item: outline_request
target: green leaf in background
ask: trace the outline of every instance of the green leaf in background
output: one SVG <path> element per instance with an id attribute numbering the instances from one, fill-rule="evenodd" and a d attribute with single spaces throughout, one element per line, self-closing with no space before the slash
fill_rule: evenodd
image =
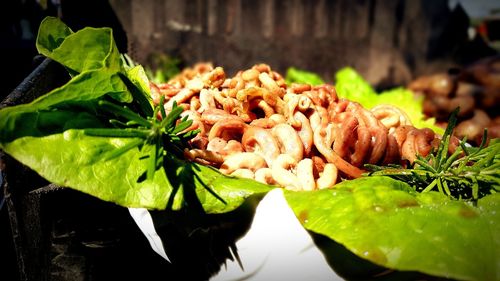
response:
<path id="1" fill-rule="evenodd" d="M 345 67 L 335 73 L 335 86 L 339 97 L 355 101 L 361 103 L 365 108 L 369 108 L 373 107 L 378 104 L 376 98 L 377 100 L 377 94 L 368 82 L 360 75 L 353 69 L 349 67 Z"/>
<path id="2" fill-rule="evenodd" d="M 285 80 L 287 84 L 296 83 L 315 85 L 319 85 L 325 83 L 322 78 L 318 75 L 312 72 L 310 72 L 293 67 L 291 67 L 287 69 L 286 73 Z"/>
<path id="3" fill-rule="evenodd" d="M 425 119 L 423 112 L 423 97 L 416 97 L 412 91 L 401 87 L 378 93 L 374 90 L 366 80 L 353 69 L 349 67 L 345 67 L 335 74 L 336 81 L 335 86 L 339 97 L 358 102 L 366 108 L 369 109 L 381 104 L 389 104 L 398 107 L 408 114 L 413 125 L 417 128 L 429 128 L 439 134 L 443 134 L 445 130 L 435 125 L 435 118 Z"/>
<path id="4" fill-rule="evenodd" d="M 286 192 L 285 197 L 294 212 L 306 229 L 326 236 L 341 244 L 358 256 L 381 266 L 402 271 L 417 271 L 436 276 L 462 280 L 500 280 L 500 194 L 493 194 L 480 199 L 476 207 L 449 198 L 437 192 L 416 193 L 405 183 L 384 177 L 366 177 L 343 182 L 330 189 L 313 192 Z"/>
<path id="5" fill-rule="evenodd" d="M 149 61 L 151 61 L 151 65 L 145 66 L 145 71 L 150 80 L 156 83 L 164 83 L 174 77 L 181 72 L 181 65 L 182 61 L 180 58 L 171 56 L 162 52 L 163 53 L 157 53 L 153 52 L 149 57 Z"/>

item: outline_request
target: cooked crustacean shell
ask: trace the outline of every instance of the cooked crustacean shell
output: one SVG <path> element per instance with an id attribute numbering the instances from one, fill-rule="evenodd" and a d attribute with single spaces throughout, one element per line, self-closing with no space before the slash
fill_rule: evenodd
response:
<path id="1" fill-rule="evenodd" d="M 200 129 L 199 134 L 189 142 L 192 147 L 184 152 L 187 159 L 219 168 L 222 173 L 247 178 L 293 190 L 312 190 L 332 187 L 343 178 L 355 178 L 361 176 L 364 164 L 389 164 L 415 160 L 417 153 L 425 156 L 438 138 L 431 130 L 421 130 L 414 128 L 404 111 L 391 105 L 381 105 L 369 110 L 354 102 L 338 98 L 332 85 L 315 86 L 304 84 L 294 84 L 287 86 L 282 77 L 267 65 L 260 64 L 239 72 L 233 77 L 227 77 L 222 68 L 201 64 L 185 71 L 166 84 L 151 85 L 155 102 L 159 101 L 162 94 L 165 98 L 165 109 L 169 111 L 174 101 L 186 110 L 182 114 L 193 120 L 192 129 Z"/>

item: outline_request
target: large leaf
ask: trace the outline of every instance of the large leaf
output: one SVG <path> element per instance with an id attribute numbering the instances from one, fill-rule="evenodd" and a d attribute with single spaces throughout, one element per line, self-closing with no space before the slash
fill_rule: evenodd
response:
<path id="1" fill-rule="evenodd" d="M 87 136 L 80 130 L 68 130 L 63 133 L 50 135 L 42 137 L 22 137 L 4 145 L 3 149 L 19 161 L 32 169 L 51 182 L 85 192 L 101 199 L 132 207 L 145 207 L 156 208 L 165 206 L 169 195 L 169 190 L 165 190 L 167 185 L 166 178 L 161 176 L 161 172 L 156 173 L 154 181 L 137 182 L 146 165 L 143 160 L 140 160 L 141 152 L 137 149 L 130 150 L 118 157 L 107 160 L 102 160 L 118 148 L 125 145 L 135 139 L 93 137 Z"/>
<path id="2" fill-rule="evenodd" d="M 83 73 L 73 78 L 66 84 L 37 99 L 30 103 L 6 108 L 0 110 L 0 145 L 21 136 L 42 136 L 47 134 L 60 132 L 65 129 L 75 128 L 96 127 L 101 127 L 100 122 L 90 113 L 72 108 L 63 108 L 70 104 L 78 104 L 83 105 L 108 95 L 121 100 L 128 100 L 132 98 L 121 78 L 115 73 L 108 71 L 100 70 L 102 71 L 91 71 Z"/>
<path id="3" fill-rule="evenodd" d="M 480 199 L 476 208 L 463 202 L 449 199 L 440 193 L 435 192 L 423 193 L 415 193 L 406 183 L 383 177 L 367 177 L 338 184 L 334 189 L 322 190 L 314 192 L 287 192 L 285 196 L 289 204 L 306 229 L 326 236 L 341 244 L 358 256 L 381 266 L 402 271 L 418 271 L 432 275 L 463 280 L 500 280 L 500 194 L 493 194 Z"/>
<path id="4" fill-rule="evenodd" d="M 74 33 L 63 23 L 58 18 L 48 17 L 41 22 L 36 43 L 37 48 L 40 53 L 60 63 L 68 68 L 73 75 L 81 72 L 103 68 L 108 68 L 115 71 L 119 71 L 121 67 L 121 63 L 120 54 L 114 41 L 111 28 L 95 28 L 87 27 Z"/>
<path id="5" fill-rule="evenodd" d="M 9 154 L 38 173 L 51 182 L 87 193 L 103 200 L 112 202 L 127 207 L 142 207 L 152 209 L 166 209 L 169 202 L 168 208 L 179 210 L 185 203 L 201 204 L 207 213 L 218 213 L 227 212 L 235 209 L 243 203 L 246 198 L 253 194 L 266 192 L 270 190 L 269 186 L 250 181 L 240 180 L 233 177 L 227 177 L 212 169 L 195 164 L 167 158 L 165 169 L 158 169 L 152 180 L 142 179 L 147 168 L 148 162 L 143 156 L 149 154 L 148 147 L 141 151 L 137 148 L 131 149 L 115 157 L 112 156 L 116 150 L 136 140 L 135 138 L 121 138 L 97 137 L 85 135 L 82 130 L 72 130 L 62 133 L 39 137 L 22 137 L 5 144 L 2 148 Z M 196 190 L 199 200 L 183 200 L 190 192 Z M 210 187 L 218 195 L 210 194 L 206 187 Z M 166 171 L 175 175 L 167 178 Z M 219 196 L 225 203 L 214 197 Z"/>

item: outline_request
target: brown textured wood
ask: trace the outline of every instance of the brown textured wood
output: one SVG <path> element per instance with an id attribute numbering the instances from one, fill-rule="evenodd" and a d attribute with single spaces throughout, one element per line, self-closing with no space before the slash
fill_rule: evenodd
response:
<path id="1" fill-rule="evenodd" d="M 163 53 L 179 56 L 187 66 L 202 61 L 210 61 L 223 67 L 231 74 L 260 62 L 268 63 L 275 70 L 284 73 L 288 67 L 293 66 L 319 73 L 329 82 L 333 81 L 332 75 L 343 66 L 355 67 L 370 83 L 378 85 L 396 85 L 406 83 L 424 71 L 455 66 L 453 61 L 443 52 L 433 56 L 443 43 L 439 38 L 444 32 L 450 13 L 446 0 L 401 1 L 397 0 L 315 0 L 311 1 L 299 0 L 284 1 L 280 0 L 197 0 L 193 1 L 173 0 L 114 0 L 110 1 L 128 34 L 133 57 L 141 64 L 148 65 L 151 55 Z M 454 41 L 447 46 L 451 51 Z"/>

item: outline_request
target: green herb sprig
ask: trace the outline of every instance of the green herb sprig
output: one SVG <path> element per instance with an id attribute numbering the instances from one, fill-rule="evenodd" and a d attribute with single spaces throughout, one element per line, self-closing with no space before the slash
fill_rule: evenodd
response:
<path id="1" fill-rule="evenodd" d="M 162 97 L 159 104 L 154 109 L 152 116 L 145 118 L 125 106 L 121 106 L 105 100 L 98 101 L 98 107 L 107 113 L 114 115 L 120 119 L 111 118 L 109 121 L 115 128 L 93 128 L 85 129 L 84 133 L 89 136 L 128 138 L 134 138 L 134 140 L 110 153 L 104 160 L 108 160 L 119 156 L 131 149 L 138 148 L 142 150 L 147 146 L 152 146 L 145 158 L 149 158 L 149 162 L 146 174 L 146 179 L 152 179 L 157 169 L 162 166 L 163 160 L 163 156 L 167 153 L 172 153 L 178 157 L 182 158 L 184 148 L 188 146 L 188 141 L 198 134 L 200 130 L 194 130 L 186 131 L 192 124 L 192 120 L 189 120 L 187 116 L 180 118 L 183 109 L 174 102 L 172 109 L 167 116 L 163 105 L 164 97 Z M 162 118 L 158 118 L 159 113 Z"/>
<path id="2" fill-rule="evenodd" d="M 475 202 L 486 195 L 500 191 L 500 141 L 497 139 L 490 140 L 489 146 L 486 146 L 487 134 L 486 128 L 483 135 L 483 141 L 479 147 L 471 147 L 466 144 L 466 138 L 460 141 L 459 145 L 455 151 L 449 156 L 448 149 L 454 128 L 457 122 L 457 116 L 459 109 L 458 107 L 450 116 L 447 128 L 437 149 L 433 150 L 429 155 L 425 157 L 418 155 L 416 160 L 408 168 L 404 168 L 400 165 L 381 166 L 373 165 L 364 165 L 370 171 L 367 175 L 377 175 L 388 176 L 408 183 L 412 186 L 419 192 L 438 191 L 450 197 L 457 199 Z"/>

